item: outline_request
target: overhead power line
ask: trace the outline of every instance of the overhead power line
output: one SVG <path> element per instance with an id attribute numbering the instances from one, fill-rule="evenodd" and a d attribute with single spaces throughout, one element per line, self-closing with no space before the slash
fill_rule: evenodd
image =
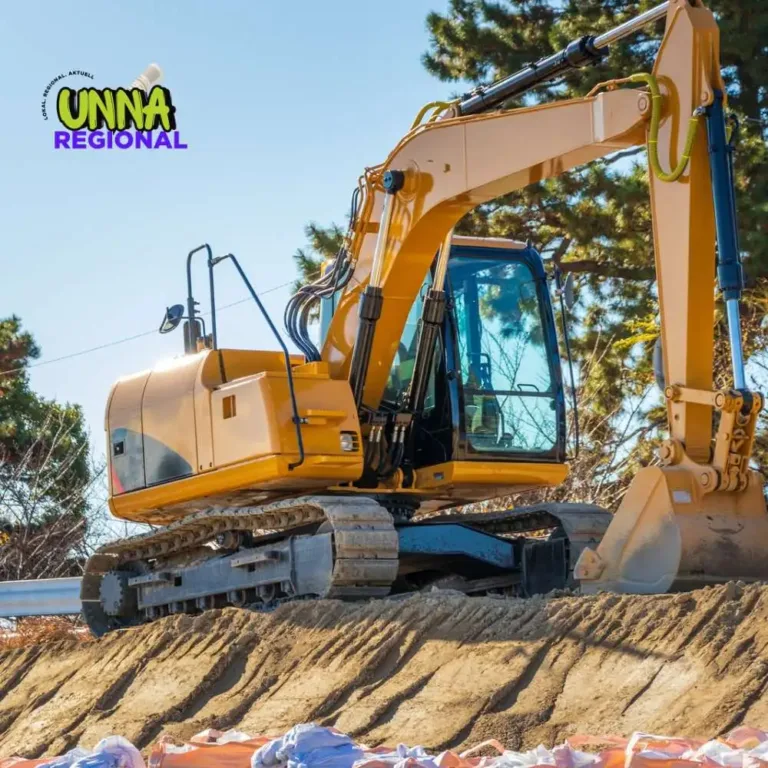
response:
<path id="1" fill-rule="evenodd" d="M 35 368 L 60 362 L 93 353 L 111 347 L 123 344 L 137 339 L 156 334 L 157 328 L 120 339 L 116 339 L 97 346 L 67 354 L 28 365 L 0 372 L 0 377 L 11 375 Z M 250 296 L 216 308 L 218 312 L 222 311 L 253 300 Z M 260 297 L 293 284 L 295 280 L 292 280 L 259 292 Z M 203 315 L 209 315 L 211 312 L 204 312 Z"/>

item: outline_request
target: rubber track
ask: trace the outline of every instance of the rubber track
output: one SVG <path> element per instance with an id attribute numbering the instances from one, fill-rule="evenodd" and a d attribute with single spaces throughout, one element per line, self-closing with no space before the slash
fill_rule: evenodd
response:
<path id="1" fill-rule="evenodd" d="M 335 556 L 330 591 L 322 597 L 361 597 L 386 595 L 397 574 L 398 556 L 398 539 L 391 515 L 372 499 L 316 496 L 282 501 L 261 507 L 241 508 L 214 508 L 188 516 L 159 530 L 121 540 L 104 546 L 88 561 L 86 574 L 103 574 L 124 564 L 141 560 L 178 555 L 185 551 L 199 547 L 225 532 L 280 531 L 311 524 L 329 523 L 333 532 Z"/>
<path id="2" fill-rule="evenodd" d="M 345 530 L 358 531 L 360 526 L 371 525 L 375 531 L 383 525 L 394 530 L 391 516 L 374 500 L 363 497 L 315 496 L 280 501 L 260 507 L 213 508 L 190 515 L 161 529 L 113 542 L 99 549 L 96 554 L 114 556 L 114 566 L 127 562 L 175 555 L 202 545 L 229 531 L 278 533 L 302 526 L 330 522 L 335 534 Z M 523 508 L 501 512 L 447 515 L 423 519 L 423 524 L 442 523 L 466 524 L 493 533 L 522 533 L 558 527 L 560 521 L 544 506 Z M 393 542 L 386 539 L 384 552 L 377 554 L 374 536 L 359 555 L 364 558 L 387 558 Z M 351 539 L 336 536 L 337 557 L 345 557 L 337 548 L 352 545 Z M 397 546 L 395 542 L 394 549 L 396 558 Z"/>

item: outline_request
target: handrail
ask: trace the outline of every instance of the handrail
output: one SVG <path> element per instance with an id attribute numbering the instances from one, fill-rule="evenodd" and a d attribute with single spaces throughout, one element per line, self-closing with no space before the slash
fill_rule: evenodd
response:
<path id="1" fill-rule="evenodd" d="M 239 274 L 282 349 L 284 357 L 294 422 L 299 452 L 299 461 L 288 463 L 288 469 L 292 470 L 304 463 L 305 453 L 301 428 L 302 419 L 299 415 L 295 393 L 295 389 L 289 352 L 282 337 L 270 317 L 266 309 L 263 305 L 234 254 L 230 253 L 224 256 L 213 258 L 210 262 L 211 269 L 224 260 L 231 259 Z"/>

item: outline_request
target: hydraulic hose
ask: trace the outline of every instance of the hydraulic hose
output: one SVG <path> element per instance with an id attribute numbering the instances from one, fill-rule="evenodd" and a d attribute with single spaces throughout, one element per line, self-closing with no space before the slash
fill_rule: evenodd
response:
<path id="1" fill-rule="evenodd" d="M 439 113 L 454 105 L 457 102 L 441 101 L 432 101 L 423 106 L 418 113 L 411 126 L 411 130 L 412 130 L 421 124 L 425 116 L 430 109 L 434 110 L 428 121 L 429 122 L 433 121 Z"/>
<path id="2" fill-rule="evenodd" d="M 658 137 L 660 129 L 662 113 L 662 96 L 657 79 L 654 75 L 641 72 L 622 78 L 616 79 L 599 84 L 590 91 L 587 97 L 593 96 L 601 90 L 613 90 L 623 83 L 643 83 L 649 88 L 651 99 L 651 114 L 648 138 L 648 157 L 650 167 L 657 178 L 664 182 L 673 182 L 679 180 L 687 167 L 691 156 L 701 117 L 705 113 L 703 108 L 696 108 L 689 119 L 684 150 L 676 167 L 669 172 L 663 170 L 658 151 Z"/>
<path id="3" fill-rule="evenodd" d="M 669 172 L 665 172 L 661 166 L 658 150 L 658 137 L 661 123 L 662 97 L 656 77 L 647 73 L 637 73 L 629 77 L 630 82 L 642 82 L 648 86 L 651 96 L 651 116 L 648 143 L 648 152 L 649 164 L 657 178 L 664 182 L 673 182 L 678 180 L 684 172 L 689 162 L 703 111 L 697 108 L 689 120 L 683 153 L 676 167 Z"/>

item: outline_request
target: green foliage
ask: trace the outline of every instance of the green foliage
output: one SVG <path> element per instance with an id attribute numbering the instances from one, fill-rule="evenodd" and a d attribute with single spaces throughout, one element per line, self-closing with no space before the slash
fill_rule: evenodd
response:
<path id="1" fill-rule="evenodd" d="M 79 406 L 58 403 L 44 398 L 30 388 L 26 366 L 41 354 L 31 335 L 22 329 L 20 318 L 13 316 L 0 321 L 0 371 L 9 372 L 0 377 L 0 519 L 9 520 L 6 505 L 12 497 L 18 503 L 34 496 L 37 521 L 56 517 L 63 506 L 69 513 L 84 514 L 86 507 L 85 492 L 91 479 L 88 451 L 89 445 L 82 412 Z"/>
<path id="2" fill-rule="evenodd" d="M 328 227 L 322 227 L 313 222 L 305 226 L 305 235 L 308 241 L 308 247 L 303 249 L 299 248 L 293 256 L 299 275 L 295 288 L 297 289 L 302 285 L 309 283 L 319 276 L 321 266 L 325 261 L 332 260 L 340 248 L 344 237 L 344 232 L 337 224 L 332 224 Z"/>

